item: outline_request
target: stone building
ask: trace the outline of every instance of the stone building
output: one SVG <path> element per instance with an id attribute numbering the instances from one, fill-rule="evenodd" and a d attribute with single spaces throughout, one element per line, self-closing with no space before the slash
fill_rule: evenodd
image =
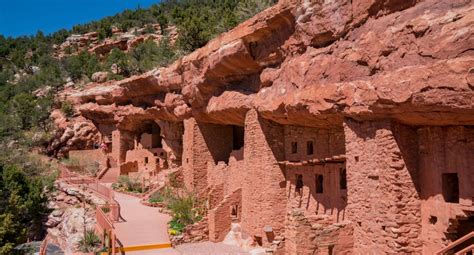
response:
<path id="1" fill-rule="evenodd" d="M 284 0 L 167 67 L 110 84 L 94 85 L 69 96 L 82 116 L 92 122 L 110 147 L 104 180 L 112 180 L 123 173 L 144 172 L 151 175 L 164 168 L 182 167 L 185 186 L 206 200 L 208 205 L 209 239 L 215 242 L 223 241 L 234 223 L 238 223 L 256 245 L 273 248 L 280 254 L 433 254 L 439 251 L 450 253 L 461 250 L 472 244 L 471 240 L 452 247 L 448 244 L 474 231 L 474 117 L 474 57 L 472 49 L 474 35 L 473 2 L 460 0 L 450 1 L 327 1 L 323 3 Z"/>

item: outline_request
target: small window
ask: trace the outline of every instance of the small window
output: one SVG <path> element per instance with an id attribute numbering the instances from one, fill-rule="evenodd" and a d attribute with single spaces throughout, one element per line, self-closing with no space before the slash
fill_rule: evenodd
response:
<path id="1" fill-rule="evenodd" d="M 328 248 L 328 255 L 333 255 L 334 253 L 334 245 L 329 245 Z"/>
<path id="2" fill-rule="evenodd" d="M 313 155 L 314 151 L 313 146 L 313 141 L 308 141 L 307 144 L 307 155 Z"/>
<path id="3" fill-rule="evenodd" d="M 317 193 L 323 193 L 323 183 L 324 183 L 323 179 L 323 175 L 322 175 L 316 174 L 318 175 L 315 175 L 316 192 Z"/>
<path id="4" fill-rule="evenodd" d="M 296 142 L 291 142 L 291 152 L 292 154 L 296 154 L 298 151 L 298 143 Z"/>
<path id="5" fill-rule="evenodd" d="M 442 174 L 442 184 L 443 196 L 446 202 L 453 203 L 459 203 L 459 185 L 458 174 L 456 173 L 446 173 Z"/>
<path id="6" fill-rule="evenodd" d="M 231 208 L 231 217 L 236 218 L 237 218 L 238 214 L 238 205 L 233 205 Z"/>
<path id="7" fill-rule="evenodd" d="M 148 157 L 145 157 L 144 159 L 144 163 L 147 164 L 148 164 L 149 160 L 148 162 Z"/>
<path id="8" fill-rule="evenodd" d="M 295 190 L 297 193 L 301 193 L 301 189 L 302 189 L 304 184 L 303 181 L 303 176 L 301 175 L 296 175 L 296 185 Z"/>
<path id="9" fill-rule="evenodd" d="M 340 173 L 339 171 L 340 176 L 339 183 L 340 185 L 340 189 L 343 190 L 347 189 L 347 184 L 346 169 L 344 168 L 340 168 Z"/>

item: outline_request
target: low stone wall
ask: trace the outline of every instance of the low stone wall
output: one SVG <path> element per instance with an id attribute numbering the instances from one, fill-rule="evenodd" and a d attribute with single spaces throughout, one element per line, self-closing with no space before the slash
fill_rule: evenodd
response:
<path id="1" fill-rule="evenodd" d="M 181 235 L 171 236 L 170 237 L 171 242 L 173 246 L 176 246 L 181 244 L 188 243 L 207 241 L 209 240 L 209 229 L 207 216 L 200 221 L 194 224 L 190 225 L 186 227 Z"/>
<path id="2" fill-rule="evenodd" d="M 231 230 L 232 218 L 232 206 L 235 206 L 236 210 L 235 215 L 237 222 L 241 214 L 240 212 L 242 197 L 242 190 L 237 188 L 232 194 L 227 196 L 213 209 L 208 212 L 209 224 L 209 239 L 214 242 L 218 242 L 223 241 L 228 232 Z"/>

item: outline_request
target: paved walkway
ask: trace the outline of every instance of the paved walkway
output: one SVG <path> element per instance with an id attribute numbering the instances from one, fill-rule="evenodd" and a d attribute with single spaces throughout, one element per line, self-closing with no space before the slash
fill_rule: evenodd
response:
<path id="1" fill-rule="evenodd" d="M 115 198 L 120 205 L 121 209 L 121 215 L 124 220 L 124 222 L 115 223 L 116 235 L 124 247 L 143 245 L 159 244 L 170 243 L 169 237 L 167 231 L 167 223 L 170 219 L 170 215 L 159 213 L 158 208 L 155 208 L 142 205 L 139 198 L 115 192 Z M 181 254 L 172 249 L 160 249 L 161 253 L 155 251 L 148 254 Z M 140 254 L 146 254 L 144 251 Z M 132 254 L 138 254 L 140 253 L 129 253 Z"/>
<path id="2" fill-rule="evenodd" d="M 169 215 L 161 213 L 155 208 L 142 205 L 139 198 L 115 192 L 115 198 L 120 205 L 121 209 L 121 216 L 125 221 L 114 224 L 117 237 L 124 247 L 144 245 L 170 243 L 169 237 L 167 231 L 167 222 L 171 219 Z M 220 243 L 203 242 L 201 243 L 179 245 L 176 249 L 172 248 L 161 249 L 130 252 L 126 252 L 126 255 L 237 255 L 250 254 L 241 249 Z"/>

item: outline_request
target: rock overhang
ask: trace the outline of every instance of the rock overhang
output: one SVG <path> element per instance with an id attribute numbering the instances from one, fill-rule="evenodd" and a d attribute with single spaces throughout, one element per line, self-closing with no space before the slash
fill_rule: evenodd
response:
<path id="1" fill-rule="evenodd" d="M 133 117 L 123 118 L 127 115 L 137 115 L 169 121 L 181 121 L 192 116 L 203 122 L 222 124 L 243 125 L 246 112 L 253 108 L 266 118 L 282 124 L 313 126 L 340 126 L 344 118 L 348 117 L 358 120 L 384 118 L 392 118 L 411 125 L 474 125 L 473 85 L 469 81 L 474 59 L 472 52 L 473 39 L 474 8 L 464 1 L 449 4 L 430 1 L 409 4 L 401 9 L 384 2 L 388 12 L 373 14 L 373 5 L 369 5 L 361 12 L 348 7 L 360 6 L 357 1 L 351 5 L 343 1 L 324 4 L 288 2 L 282 2 L 212 40 L 205 46 L 180 59 L 168 67 L 158 69 L 103 86 L 94 87 L 71 95 L 81 106 L 81 113 L 92 119 L 107 119 L 118 124 L 122 121 L 133 122 Z M 336 11 L 341 15 L 338 20 L 328 19 L 329 11 Z M 351 13 L 352 18 L 344 17 L 344 13 Z M 355 14 L 364 16 L 364 19 L 356 18 Z M 92 109 L 90 103 L 96 103 Z"/>

